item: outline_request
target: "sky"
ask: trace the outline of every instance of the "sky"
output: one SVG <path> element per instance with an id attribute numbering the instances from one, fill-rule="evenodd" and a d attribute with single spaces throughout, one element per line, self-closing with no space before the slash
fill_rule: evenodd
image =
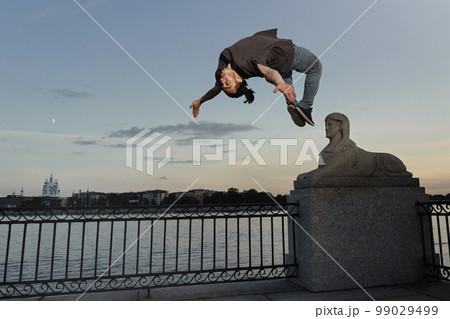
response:
<path id="1" fill-rule="evenodd" d="M 429 194 L 450 193 L 450 105 L 447 93 L 450 82 L 450 45 L 447 34 L 450 29 L 450 2 L 445 0 L 424 1 L 404 0 L 227 1 L 59 0 L 1 0 L 0 5 L 0 153 L 0 197 L 19 192 L 22 187 L 27 196 L 41 195 L 43 182 L 52 174 L 59 182 L 62 196 L 69 196 L 75 191 L 119 192 L 164 189 L 174 192 L 194 188 L 225 190 L 229 188 L 266 190 L 276 194 L 288 194 L 298 174 L 314 169 L 317 165 L 313 148 L 302 148 L 312 140 L 319 151 L 327 145 L 323 121 L 330 112 L 342 112 L 350 119 L 351 137 L 360 148 L 375 152 L 392 153 L 401 159 Z M 247 81 L 255 93 L 255 102 L 250 105 L 222 94 L 201 106 L 199 117 L 191 119 L 189 105 L 214 85 L 214 74 L 220 52 L 240 39 L 259 31 L 278 27 L 278 37 L 290 39 L 319 56 L 323 66 L 321 84 L 313 108 L 314 126 L 297 127 L 293 124 L 280 93 L 273 93 L 273 86 L 260 78 L 252 78 Z M 126 165 L 126 141 L 146 128 L 172 139 L 156 149 L 153 176 Z M 200 147 L 200 163 L 194 162 L 193 139 L 217 139 L 223 144 L 223 159 L 207 160 L 204 155 L 216 153 L 217 147 Z M 261 146 L 258 151 L 266 165 L 261 165 L 245 145 Z M 298 144 L 286 147 L 286 164 L 282 161 L 279 141 Z M 165 157 L 166 148 L 170 146 L 170 161 L 159 169 L 156 164 Z M 301 94 L 304 78 L 300 77 L 295 86 L 297 94 Z M 236 164 L 231 164 L 233 144 L 236 144 Z M 297 157 L 305 159 L 300 165 Z M 144 164 L 150 159 L 144 155 Z"/>

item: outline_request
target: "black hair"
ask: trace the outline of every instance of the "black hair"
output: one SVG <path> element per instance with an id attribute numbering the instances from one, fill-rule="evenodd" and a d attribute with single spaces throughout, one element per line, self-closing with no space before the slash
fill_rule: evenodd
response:
<path id="1" fill-rule="evenodd" d="M 244 79 L 243 81 L 239 87 L 237 89 L 236 93 L 228 93 L 224 91 L 229 97 L 236 98 L 240 97 L 243 95 L 245 95 L 246 100 L 243 102 L 251 104 L 254 100 L 255 99 L 254 94 L 255 92 L 247 87 L 247 83 Z"/>

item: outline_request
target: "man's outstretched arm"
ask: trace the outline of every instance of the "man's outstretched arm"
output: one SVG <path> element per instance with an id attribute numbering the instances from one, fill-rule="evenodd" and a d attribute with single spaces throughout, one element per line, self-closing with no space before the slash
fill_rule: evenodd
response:
<path id="1" fill-rule="evenodd" d="M 194 118 L 198 117 L 200 105 L 205 102 L 209 100 L 214 98 L 216 96 L 221 92 L 221 87 L 217 85 L 214 86 L 214 87 L 207 92 L 204 96 L 197 100 L 196 100 L 191 104 L 190 109 L 192 109 Z"/>
<path id="2" fill-rule="evenodd" d="M 276 87 L 273 92 L 274 93 L 278 92 L 279 91 L 283 93 L 290 102 L 295 102 L 296 96 L 296 94 L 292 86 L 284 82 L 284 81 L 279 72 L 275 70 L 261 64 L 257 64 L 257 66 L 259 70 L 263 75 L 268 82 L 274 84 Z"/>

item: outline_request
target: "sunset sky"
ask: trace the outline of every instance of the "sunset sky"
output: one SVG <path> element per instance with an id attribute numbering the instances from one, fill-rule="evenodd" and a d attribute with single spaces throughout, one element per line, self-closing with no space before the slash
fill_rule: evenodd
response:
<path id="1" fill-rule="evenodd" d="M 311 138 L 320 151 L 326 144 L 324 118 L 331 112 L 344 112 L 350 119 L 351 137 L 359 147 L 369 151 L 391 153 L 399 157 L 430 194 L 450 194 L 450 97 L 450 43 L 448 39 L 450 4 L 448 0 L 421 1 L 413 0 L 218 1 L 77 0 L 79 4 L 98 22 L 99 26 L 72 0 L 1 0 L 0 5 L 0 106 L 0 197 L 17 192 L 23 187 L 25 195 L 41 195 L 43 181 L 52 175 L 59 180 L 61 195 L 68 196 L 74 191 L 122 192 L 160 189 L 183 191 L 198 178 L 193 188 L 225 190 L 232 186 L 242 190 L 253 188 L 260 190 L 254 179 L 273 194 L 287 194 L 297 176 L 318 166 L 315 160 L 305 161 L 302 166 L 295 163 L 304 142 Z M 273 86 L 258 77 L 247 81 L 256 93 L 253 105 L 243 104 L 243 99 L 231 99 L 223 94 L 202 105 L 196 124 L 190 116 L 189 105 L 214 85 L 214 75 L 220 51 L 238 40 L 259 31 L 278 27 L 278 37 L 290 39 L 321 57 L 323 74 L 313 113 L 316 127 L 297 128 L 292 122 L 280 93 L 272 94 Z M 166 145 L 171 147 L 171 162 L 149 175 L 126 166 L 126 140 L 146 128 L 172 138 Z M 219 161 L 202 160 L 201 165 L 192 165 L 192 138 L 224 139 L 224 158 Z M 248 140 L 253 145 L 265 138 L 259 152 L 267 165 L 259 165 L 252 156 L 249 165 L 241 164 L 249 154 L 244 144 Z M 269 143 L 278 139 L 297 140 L 297 146 L 289 146 L 287 165 L 281 165 L 280 147 Z M 237 144 L 236 165 L 229 165 L 229 140 Z M 302 94 L 303 76 L 295 85 L 297 94 Z M 158 160 L 164 158 L 164 146 L 155 153 Z M 205 147 L 203 152 L 210 155 L 215 150 Z"/>

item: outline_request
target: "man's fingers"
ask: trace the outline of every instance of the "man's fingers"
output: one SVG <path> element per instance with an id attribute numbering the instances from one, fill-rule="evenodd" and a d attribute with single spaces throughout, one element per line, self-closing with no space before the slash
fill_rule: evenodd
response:
<path id="1" fill-rule="evenodd" d="M 273 93 L 275 93 L 279 91 L 283 93 L 290 102 L 295 102 L 296 96 L 296 94 L 292 86 L 289 86 L 285 89 L 284 89 L 279 86 L 277 86 L 273 91 Z"/>
<path id="2" fill-rule="evenodd" d="M 194 108 L 193 111 L 193 115 L 195 119 L 199 113 L 199 112 L 198 108 Z"/>
<path id="3" fill-rule="evenodd" d="M 295 101 L 295 97 L 296 97 L 294 93 L 290 92 L 289 91 L 287 95 L 286 93 L 286 96 L 289 101 L 294 103 Z"/>

